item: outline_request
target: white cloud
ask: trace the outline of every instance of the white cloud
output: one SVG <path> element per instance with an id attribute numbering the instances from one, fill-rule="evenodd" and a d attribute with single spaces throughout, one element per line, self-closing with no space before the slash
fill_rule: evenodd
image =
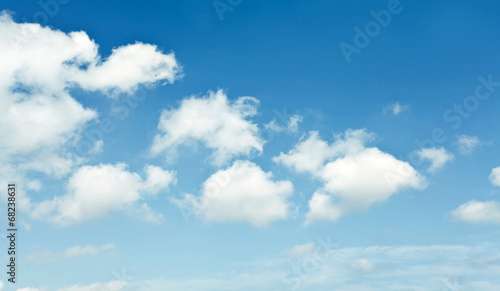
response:
<path id="1" fill-rule="evenodd" d="M 452 216 L 457 220 L 469 223 L 487 223 L 500 224 L 500 202 L 494 201 L 489 201 L 481 202 L 473 200 L 460 206 L 456 209 L 451 212 Z"/>
<path id="2" fill-rule="evenodd" d="M 355 261 L 352 266 L 355 270 L 361 273 L 365 273 L 366 274 L 371 273 L 375 271 L 375 266 L 368 260 L 364 258 Z"/>
<path id="3" fill-rule="evenodd" d="M 331 145 L 319 138 L 317 132 L 311 132 L 308 138 L 299 142 L 288 154 L 281 153 L 278 157 L 272 158 L 276 162 L 281 163 L 298 172 L 309 172 L 315 178 L 323 182 L 323 186 L 315 192 L 309 202 L 309 211 L 306 216 L 306 224 L 319 220 L 330 220 L 334 221 L 347 214 L 365 209 L 377 202 L 382 202 L 386 200 L 392 195 L 406 188 L 422 189 L 427 186 L 425 180 L 409 163 L 398 160 L 391 155 L 383 152 L 376 148 L 367 148 L 364 144 L 373 139 L 373 134 L 369 133 L 364 130 L 347 130 L 344 135 L 336 135 L 335 140 Z"/>
<path id="4" fill-rule="evenodd" d="M 434 148 L 430 148 L 422 149 L 419 151 L 417 153 L 420 158 L 427 160 L 428 160 L 432 163 L 428 169 L 429 172 L 434 172 L 441 168 L 448 162 L 453 160 L 454 159 L 454 155 L 445 150 L 443 147 L 439 148 L 433 147 Z"/>
<path id="5" fill-rule="evenodd" d="M 165 277 L 140 281 L 131 280 L 115 285 L 125 290 L 132 288 L 143 291 L 180 290 L 203 291 L 226 290 L 239 290 L 243 291 L 262 290 L 347 290 L 396 291 L 409 290 L 416 291 L 439 290 L 483 290 L 488 291 L 499 290 L 500 282 L 498 275 L 500 264 L 500 252 L 497 244 L 485 243 L 476 246 L 454 245 L 416 245 L 351 247 L 337 248 L 328 238 L 328 242 L 318 240 L 317 247 L 311 254 L 299 257 L 291 253 L 281 252 L 267 259 L 240 264 L 237 271 L 224 272 L 209 276 L 183 278 Z M 110 290 L 108 283 L 99 283 L 85 287 L 94 286 L 94 289 L 81 289 L 86 286 L 78 285 L 58 290 L 67 291 Z M 477 266 L 471 262 L 475 260 L 484 260 L 490 263 Z M 365 276 L 360 276 L 359 271 L 364 272 Z"/>
<path id="6" fill-rule="evenodd" d="M 463 154 L 469 154 L 473 152 L 476 148 L 482 144 L 478 137 L 474 136 L 472 136 L 462 135 L 458 137 L 457 143 L 459 147 L 459 151 Z"/>
<path id="7" fill-rule="evenodd" d="M 49 251 L 44 251 L 46 252 L 39 252 L 31 253 L 26 256 L 26 259 L 29 261 L 38 261 L 51 263 L 54 262 L 60 258 L 60 255 L 57 253 Z"/>
<path id="8" fill-rule="evenodd" d="M 163 189 L 167 189 L 170 184 L 175 184 L 177 181 L 175 177 L 175 173 L 170 171 L 166 171 L 161 168 L 156 166 L 149 165 L 145 167 L 147 179 L 144 184 L 144 187 L 147 192 L 156 194 Z"/>
<path id="9" fill-rule="evenodd" d="M 63 255 L 59 253 L 50 251 L 30 253 L 25 257 L 29 261 L 39 261 L 47 263 L 52 263 L 56 261 L 62 257 L 71 258 L 88 255 L 90 256 L 94 256 L 100 253 L 111 250 L 116 246 L 110 243 L 105 245 L 100 246 L 96 246 L 89 244 L 85 246 L 75 246 L 67 249 Z"/>
<path id="10" fill-rule="evenodd" d="M 296 146 L 286 154 L 282 153 L 277 157 L 272 158 L 274 162 L 281 163 L 290 168 L 291 168 L 300 173 L 309 172 L 315 174 L 319 172 L 323 167 L 326 160 L 346 154 L 350 154 L 364 150 L 364 143 L 371 141 L 374 137 L 373 135 L 363 130 L 347 130 L 344 137 L 337 135 L 334 143 L 330 145 L 319 137 L 319 133 L 315 131 L 310 132 L 307 139 L 302 138 Z"/>
<path id="11" fill-rule="evenodd" d="M 137 43 L 115 48 L 107 59 L 102 59 L 98 52 L 98 46 L 84 31 L 66 33 L 50 28 L 31 23 L 16 23 L 6 12 L 0 12 L 0 64 L 0 143 L 0 162 L 13 164 L 19 172 L 35 171 L 58 176 L 65 175 L 83 161 L 68 152 L 81 137 L 81 133 L 91 122 L 95 122 L 98 116 L 96 110 L 85 108 L 70 95 L 69 91 L 75 87 L 90 91 L 99 91 L 115 95 L 119 93 L 132 93 L 139 85 L 149 85 L 159 82 L 171 82 L 180 77 L 180 68 L 173 53 L 165 54 L 152 45 Z M 97 153 L 102 145 L 102 141 L 97 141 L 92 153 Z"/>
<path id="12" fill-rule="evenodd" d="M 76 62 L 68 68 L 67 76 L 68 80 L 74 82 L 84 89 L 91 91 L 100 91 L 107 93 L 115 91 L 129 93 L 134 92 L 139 84 L 152 84 L 159 81 L 163 81 L 167 83 L 172 83 L 179 78 L 181 69 L 175 57 L 174 53 L 164 54 L 154 45 L 146 44 L 139 42 L 135 43 L 113 49 L 112 53 L 107 60 L 100 60 L 96 54 L 93 60 L 89 61 Z M 77 67 L 79 65 L 88 65 L 88 69 L 84 70 Z"/>
<path id="13" fill-rule="evenodd" d="M 273 181 L 271 172 L 265 172 L 257 165 L 248 161 L 235 161 L 232 166 L 224 170 L 220 170 L 205 181 L 202 187 L 201 196 L 197 197 L 187 193 L 182 201 L 176 200 L 175 203 L 181 206 L 186 206 L 195 209 L 197 213 L 209 221 L 213 221 L 224 222 L 229 221 L 246 222 L 258 227 L 264 226 L 274 221 L 285 219 L 291 214 L 291 206 L 287 199 L 293 192 L 293 186 L 291 182 L 287 181 Z"/>
<path id="14" fill-rule="evenodd" d="M 402 105 L 398 102 L 392 104 L 387 106 L 383 109 L 383 113 L 385 114 L 387 112 L 391 112 L 396 116 L 400 114 L 402 112 L 408 109 L 410 107 L 407 105 Z"/>
<path id="15" fill-rule="evenodd" d="M 495 167 L 497 168 L 493 168 L 490 174 L 489 179 L 492 184 L 496 186 L 500 186 L 500 167 Z"/>
<path id="16" fill-rule="evenodd" d="M 195 141 L 200 141 L 207 147 L 214 150 L 213 157 L 213 163 L 218 166 L 224 165 L 231 159 L 240 155 L 249 155 L 253 149 L 262 153 L 264 141 L 259 137 L 257 125 L 246 119 L 256 115 L 259 101 L 252 97 L 241 97 L 233 101 L 229 101 L 223 90 L 217 92 L 211 92 L 206 96 L 200 98 L 192 97 L 183 100 L 178 109 L 164 110 L 160 118 L 158 128 L 161 133 L 157 134 L 151 147 L 151 153 L 158 154 L 164 151 L 172 153 L 178 146 Z"/>
<path id="17" fill-rule="evenodd" d="M 84 221 L 105 216 L 111 211 L 128 211 L 134 213 L 144 208 L 144 204 L 140 205 L 140 201 L 165 189 L 175 181 L 175 173 L 153 166 L 146 166 L 146 177 L 145 181 L 136 173 L 127 171 L 125 164 L 112 165 L 108 164 L 101 164 L 97 166 L 83 166 L 76 171 L 69 180 L 65 196 L 57 196 L 53 199 L 34 205 L 31 214 L 36 218 L 46 218 L 56 223 L 65 225 Z"/>
<path id="18" fill-rule="evenodd" d="M 286 131 L 294 133 L 298 130 L 298 124 L 303 121 L 303 117 L 297 114 L 291 116 L 288 120 L 286 125 L 280 125 L 277 119 L 274 119 L 269 122 L 270 123 L 264 124 L 264 128 L 271 130 L 275 132 L 279 132 Z"/>
<path id="19" fill-rule="evenodd" d="M 247 269 L 222 273 L 211 276 L 184 278 L 160 278 L 147 281 L 149 285 L 137 284 L 139 291 L 174 290 L 208 291 L 221 290 L 344 290 L 396 291 L 459 290 L 498 290 L 500 283 L 498 276 L 499 262 L 479 268 L 470 263 L 472 258 L 500 258 L 498 246 L 490 244 L 482 244 L 477 246 L 449 245 L 399 246 L 377 246 L 334 248 L 315 252 L 309 256 L 298 258 L 292 254 L 275 256 L 271 259 L 246 263 Z M 378 273 L 367 276 L 360 276 L 359 271 L 368 271 L 372 270 Z M 353 262 L 357 262 L 357 266 L 360 270 L 353 269 Z"/>
<path id="20" fill-rule="evenodd" d="M 77 257 L 81 256 L 88 255 L 94 256 L 104 251 L 106 251 L 114 248 L 115 246 L 112 244 L 108 244 L 101 246 L 95 246 L 90 244 L 83 247 L 79 246 L 72 247 L 67 249 L 64 256 L 72 258 L 73 257 Z"/>
<path id="21" fill-rule="evenodd" d="M 90 285 L 84 286 L 86 285 L 76 285 L 68 287 L 66 287 L 58 289 L 58 291 L 115 291 L 126 290 L 127 282 L 128 281 L 119 280 L 115 280 L 117 281 L 113 281 L 104 283 L 95 283 Z"/>
<path id="22" fill-rule="evenodd" d="M 103 283 L 96 283 L 89 285 L 81 285 L 79 284 L 67 287 L 57 289 L 57 291 L 115 291 L 126 290 L 128 289 L 127 285 L 128 285 L 127 281 L 121 280 L 112 281 Z M 48 291 L 44 288 L 36 288 L 29 287 L 17 289 L 17 291 Z M 0 291 L 2 290 L 0 287 Z"/>
<path id="23" fill-rule="evenodd" d="M 26 185 L 27 189 L 31 190 L 38 191 L 41 189 L 42 185 L 40 181 L 38 180 L 33 180 L 26 183 Z"/>
<path id="24" fill-rule="evenodd" d="M 314 242 L 310 242 L 305 244 L 299 245 L 297 245 L 291 248 L 284 251 L 285 254 L 289 254 L 295 256 L 300 257 L 302 256 L 312 254 L 315 249 L 315 244 Z"/>

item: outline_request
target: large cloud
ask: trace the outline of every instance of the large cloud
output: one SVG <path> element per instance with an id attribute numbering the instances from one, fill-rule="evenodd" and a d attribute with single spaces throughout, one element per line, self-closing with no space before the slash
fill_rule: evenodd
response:
<path id="1" fill-rule="evenodd" d="M 107 59 L 102 59 L 98 53 L 98 45 L 83 31 L 67 33 L 31 23 L 16 23 L 7 13 L 0 13 L 0 72 L 0 163 L 12 163 L 21 171 L 31 170 L 44 172 L 51 175 L 66 174 L 81 161 L 67 153 L 67 146 L 75 142 L 80 138 L 80 134 L 90 121 L 97 119 L 97 111 L 84 107 L 68 94 L 72 88 L 108 93 L 114 96 L 119 93 L 132 93 L 140 84 L 153 84 L 159 82 L 172 82 L 180 76 L 180 68 L 173 53 L 164 54 L 153 45 L 138 43 L 117 47 Z"/>
<path id="2" fill-rule="evenodd" d="M 155 166 L 149 166 L 145 167 L 146 179 L 142 179 L 139 174 L 128 171 L 125 164 L 111 165 L 107 163 L 95 166 L 84 166 L 78 169 L 69 180 L 65 196 L 57 196 L 50 200 L 33 205 L 32 216 L 36 218 L 42 218 L 50 220 L 57 224 L 67 225 L 105 216 L 112 211 L 124 211 L 147 221 L 158 222 L 162 215 L 155 214 L 149 206 L 141 201 L 165 189 L 171 184 L 175 182 L 175 173 L 163 170 Z"/>
<path id="3" fill-rule="evenodd" d="M 152 154 L 158 154 L 166 150 L 171 154 L 180 145 L 194 141 L 200 141 L 207 147 L 214 150 L 213 161 L 214 165 L 222 166 L 232 158 L 241 155 L 249 155 L 253 149 L 261 153 L 264 142 L 259 136 L 257 125 L 246 119 L 257 114 L 258 100 L 252 97 L 242 97 L 230 102 L 222 90 L 215 92 L 209 92 L 208 96 L 199 98 L 193 97 L 183 100 L 178 109 L 164 110 L 161 116 L 158 127 L 160 132 L 154 139 L 151 149 Z"/>
<path id="4" fill-rule="evenodd" d="M 315 178 L 323 182 L 323 186 L 315 192 L 310 200 L 306 223 L 321 220 L 330 220 L 334 221 L 346 214 L 364 209 L 377 202 L 382 202 L 386 200 L 392 195 L 406 188 L 422 189 L 426 186 L 425 179 L 406 162 L 401 161 L 389 154 L 383 152 L 376 148 L 366 148 L 364 144 L 373 139 L 373 135 L 363 130 L 347 130 L 344 135 L 337 135 L 334 142 L 330 145 L 319 137 L 317 132 L 311 132 L 307 138 L 301 141 L 287 154 L 282 153 L 273 160 L 299 172 L 308 172 Z"/>
<path id="5" fill-rule="evenodd" d="M 185 207 L 189 207 L 208 221 L 217 221 L 221 222 L 228 221 L 246 222 L 258 227 L 266 225 L 274 221 L 287 218 L 291 214 L 290 203 L 286 200 L 293 192 L 293 186 L 291 182 L 287 181 L 273 181 L 271 172 L 265 172 L 257 165 L 248 161 L 236 161 L 232 166 L 224 170 L 221 170 L 214 174 L 204 182 L 201 192 L 202 196 L 196 197 L 191 194 L 186 194 L 183 200 L 174 201 L 180 206 Z"/>

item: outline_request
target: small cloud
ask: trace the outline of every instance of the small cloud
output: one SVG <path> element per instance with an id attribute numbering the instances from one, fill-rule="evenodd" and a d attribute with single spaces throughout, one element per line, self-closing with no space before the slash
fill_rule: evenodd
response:
<path id="1" fill-rule="evenodd" d="M 27 183 L 26 186 L 28 190 L 39 191 L 41 189 L 42 185 L 40 181 L 38 180 L 32 180 Z"/>
<path id="2" fill-rule="evenodd" d="M 434 148 L 430 148 L 422 149 L 419 151 L 417 153 L 420 158 L 425 159 L 431 161 L 431 164 L 428 170 L 431 173 L 436 171 L 441 168 L 448 162 L 454 159 L 454 155 L 445 150 L 443 147 L 439 148 L 438 148 L 432 147 Z"/>
<path id="3" fill-rule="evenodd" d="M 79 246 L 71 247 L 73 248 L 68 248 L 65 253 L 66 258 L 67 257 L 76 257 L 85 255 L 89 255 L 93 256 L 98 254 L 101 252 L 109 250 L 115 247 L 113 244 L 108 244 L 98 247 L 97 247 L 93 245 L 87 245 L 83 247 Z"/>
<path id="4" fill-rule="evenodd" d="M 456 220 L 468 223 L 487 223 L 500 224 L 500 202 L 494 201 L 479 202 L 479 201 L 472 200 L 460 206 L 456 209 L 451 212 L 451 214 Z"/>
<path id="5" fill-rule="evenodd" d="M 494 185 L 496 186 L 500 186 L 500 167 L 495 167 L 497 168 L 493 168 L 489 177 L 490 182 Z"/>
<path id="6" fill-rule="evenodd" d="M 460 137 L 459 135 L 457 142 L 459 149 L 460 153 L 465 154 L 470 154 L 479 146 L 483 144 L 484 143 L 480 141 L 478 137 L 474 136 L 461 135 Z"/>
<path id="7" fill-rule="evenodd" d="M 391 112 L 396 116 L 398 115 L 409 108 L 409 105 L 402 105 L 398 102 L 396 102 L 392 104 L 387 106 L 383 109 L 383 113 L 386 114 L 387 112 Z"/>
<path id="8" fill-rule="evenodd" d="M 26 256 L 26 260 L 29 261 L 39 261 L 48 263 L 52 263 L 58 260 L 60 256 L 59 254 L 54 252 L 48 251 L 44 252 L 38 252 L 29 254 Z"/>
<path id="9" fill-rule="evenodd" d="M 295 246 L 286 250 L 285 249 L 285 253 L 291 255 L 299 257 L 309 254 L 310 254 L 314 251 L 315 245 L 315 243 L 314 242 L 310 242 L 305 244 Z"/>
<path id="10" fill-rule="evenodd" d="M 28 223 L 23 221 L 19 221 L 20 225 L 28 232 L 32 231 L 31 230 L 31 225 Z"/>
<path id="11" fill-rule="evenodd" d="M 288 119 L 287 124 L 281 125 L 280 126 L 280 122 L 276 119 L 271 120 L 268 124 L 264 124 L 264 128 L 271 130 L 275 132 L 281 132 L 286 131 L 294 133 L 298 130 L 298 124 L 303 121 L 303 117 L 297 114 L 295 114 Z"/>
<path id="12" fill-rule="evenodd" d="M 90 244 L 83 247 L 79 246 L 72 247 L 67 249 L 64 255 L 64 257 L 68 258 L 72 258 L 87 255 L 93 256 L 105 251 L 112 250 L 110 249 L 116 248 L 114 244 L 110 243 L 102 246 L 95 246 Z M 50 251 L 43 252 L 38 252 L 29 254 L 25 257 L 29 261 L 38 261 L 47 262 L 51 263 L 56 261 L 63 256 L 62 254 Z"/>
<path id="13" fill-rule="evenodd" d="M 299 115 L 295 115 L 291 117 L 290 118 L 287 127 L 290 132 L 296 132 L 298 128 L 298 123 L 302 122 L 303 118 L 303 117 Z"/>
<path id="14" fill-rule="evenodd" d="M 372 273 L 375 271 L 375 266 L 369 260 L 365 259 L 360 259 L 356 261 L 355 261 L 352 266 L 355 270 L 361 273 L 367 274 Z"/>
<path id="15" fill-rule="evenodd" d="M 91 150 L 90 151 L 91 154 L 97 154 L 102 152 L 103 144 L 103 140 L 100 140 L 96 142 L 95 143 Z"/>

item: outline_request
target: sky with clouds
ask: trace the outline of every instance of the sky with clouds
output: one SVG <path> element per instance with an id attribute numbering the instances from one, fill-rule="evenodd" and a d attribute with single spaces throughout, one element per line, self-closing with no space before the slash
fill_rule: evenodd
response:
<path id="1" fill-rule="evenodd" d="M 500 79 L 499 2 L 487 0 L 480 4 L 462 0 L 449 3 L 404 0 L 362 1 L 257 1 L 233 0 L 197 1 L 107 1 L 45 0 L 0 3 L 0 184 L 17 184 L 17 273 L 14 285 L 2 271 L 0 290 L 37 291 L 261 290 L 438 291 L 500 290 L 500 131 Z M 7 223 L 0 242 L 7 263 Z M 7 191 L 2 191 L 2 213 L 6 221 Z"/>

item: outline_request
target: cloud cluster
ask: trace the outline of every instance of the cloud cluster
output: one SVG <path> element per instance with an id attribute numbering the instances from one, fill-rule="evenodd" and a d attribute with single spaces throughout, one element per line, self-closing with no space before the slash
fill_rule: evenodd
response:
<path id="1" fill-rule="evenodd" d="M 67 225 L 105 216 L 112 211 L 124 211 L 147 221 L 158 222 L 162 215 L 156 214 L 147 204 L 140 202 L 152 195 L 156 195 L 159 191 L 167 189 L 170 184 L 175 183 L 175 173 L 150 165 L 145 168 L 146 179 L 142 179 L 139 174 L 128 171 L 125 164 L 102 164 L 95 166 L 84 166 L 80 168 L 70 177 L 65 195 L 55 197 L 51 200 L 44 201 L 33 205 L 31 215 L 36 218 L 44 218 L 61 225 Z"/>
<path id="2" fill-rule="evenodd" d="M 245 222 L 258 227 L 264 226 L 276 220 L 286 219 L 291 213 L 291 206 L 288 200 L 289 196 L 293 193 L 293 186 L 291 182 L 287 181 L 273 181 L 271 172 L 265 172 L 258 166 L 252 162 L 237 160 L 229 168 L 216 172 L 204 182 L 201 191 L 201 196 L 197 197 L 191 194 L 185 194 L 183 200 L 174 200 L 178 205 L 184 207 L 189 207 L 194 210 L 208 221 L 212 221 L 225 222 L 230 221 Z"/>
<path id="3" fill-rule="evenodd" d="M 0 141 L 0 163 L 14 163 L 17 169 L 23 172 L 32 170 L 52 175 L 65 175 L 80 162 L 75 157 L 68 154 L 67 148 L 79 140 L 83 129 L 92 121 L 96 120 L 98 115 L 95 110 L 84 107 L 70 95 L 70 89 L 79 88 L 89 91 L 99 91 L 112 96 L 121 93 L 133 93 L 138 86 L 152 84 L 159 82 L 171 83 L 180 77 L 181 69 L 173 53 L 164 54 L 154 45 L 137 43 L 115 48 L 109 57 L 103 60 L 98 52 L 98 45 L 83 31 L 66 33 L 31 23 L 17 23 L 3 11 L 0 15 L 0 64 Z"/>
<path id="4" fill-rule="evenodd" d="M 208 148 L 214 150 L 212 162 L 218 166 L 224 165 L 231 159 L 240 155 L 249 155 L 252 150 L 262 152 L 264 142 L 259 136 L 258 126 L 246 118 L 256 115 L 259 102 L 255 97 L 241 97 L 231 102 L 222 90 L 215 92 L 211 92 L 206 96 L 200 98 L 192 97 L 183 100 L 178 109 L 164 110 L 160 118 L 158 128 L 160 133 L 155 136 L 151 149 L 151 153 L 158 154 L 164 151 L 171 153 L 180 145 L 192 142 L 201 142 Z"/>
<path id="5" fill-rule="evenodd" d="M 374 135 L 364 130 L 348 130 L 342 135 L 337 135 L 334 142 L 330 144 L 320 138 L 318 132 L 311 132 L 305 140 L 301 140 L 295 147 L 286 154 L 282 152 L 278 157 L 272 158 L 275 162 L 280 163 L 300 173 L 309 172 L 314 178 L 323 182 L 323 186 L 315 192 L 309 202 L 309 211 L 306 216 L 306 224 L 319 220 L 328 220 L 335 221 L 343 215 L 365 209 L 375 203 L 385 201 L 392 195 L 406 188 L 423 189 L 426 185 L 425 179 L 406 162 L 401 161 L 389 154 L 385 153 L 374 147 L 369 148 L 364 145 L 373 139 Z"/>

